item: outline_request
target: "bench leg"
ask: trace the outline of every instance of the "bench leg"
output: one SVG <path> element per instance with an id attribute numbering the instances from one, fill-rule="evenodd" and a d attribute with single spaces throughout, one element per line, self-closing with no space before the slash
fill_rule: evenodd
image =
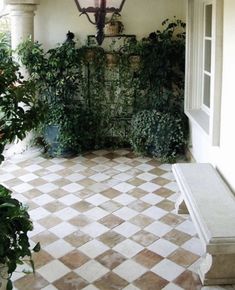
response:
<path id="1" fill-rule="evenodd" d="M 181 193 L 178 199 L 175 204 L 175 208 L 177 213 L 180 214 L 189 214 L 188 210 L 184 201 L 183 196 Z"/>
<path id="2" fill-rule="evenodd" d="M 235 284 L 235 254 L 222 254 L 214 255 L 206 254 L 202 261 L 202 262 L 199 269 L 199 275 L 203 285 L 212 285 L 231 284 Z"/>

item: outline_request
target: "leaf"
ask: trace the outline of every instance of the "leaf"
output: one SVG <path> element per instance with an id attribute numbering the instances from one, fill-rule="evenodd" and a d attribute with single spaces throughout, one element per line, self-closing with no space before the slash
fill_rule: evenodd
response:
<path id="1" fill-rule="evenodd" d="M 11 280 L 8 279 L 6 290 L 12 290 L 13 289 L 13 285 Z"/>
<path id="2" fill-rule="evenodd" d="M 41 249 L 40 243 L 38 242 L 33 249 L 34 252 L 39 252 Z"/>

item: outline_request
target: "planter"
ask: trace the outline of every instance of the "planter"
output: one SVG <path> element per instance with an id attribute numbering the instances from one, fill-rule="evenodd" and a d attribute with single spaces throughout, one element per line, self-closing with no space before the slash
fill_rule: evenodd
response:
<path id="1" fill-rule="evenodd" d="M 139 55 L 130 55 L 129 58 L 130 68 L 135 71 L 138 71 L 140 67 L 141 61 L 141 56 Z"/>
<path id="2" fill-rule="evenodd" d="M 6 290 L 7 282 L 8 281 L 7 278 L 8 276 L 7 271 L 7 267 L 5 265 L 1 264 L 0 265 L 0 290 Z"/>
<path id="3" fill-rule="evenodd" d="M 119 34 L 123 32 L 123 27 L 124 29 L 122 22 L 120 21 L 111 21 L 110 23 L 106 24 L 105 29 L 105 34 L 109 36 L 114 36 Z"/>
<path id="4" fill-rule="evenodd" d="M 47 144 L 47 150 L 48 154 L 52 157 L 62 157 L 67 158 L 71 157 L 75 155 L 75 150 L 74 150 L 71 148 L 64 146 L 63 147 L 59 141 L 60 135 L 60 126 L 56 125 L 49 125 L 45 128 L 44 133 L 44 137 L 45 141 Z"/>
<path id="5" fill-rule="evenodd" d="M 114 53 L 106 53 L 106 60 L 107 66 L 108 68 L 112 68 L 116 67 L 119 61 L 119 57 L 118 54 Z"/>

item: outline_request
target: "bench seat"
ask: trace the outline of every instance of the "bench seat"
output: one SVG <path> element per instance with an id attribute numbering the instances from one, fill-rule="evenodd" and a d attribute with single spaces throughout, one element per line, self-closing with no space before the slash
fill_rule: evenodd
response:
<path id="1" fill-rule="evenodd" d="M 181 193 L 180 197 L 176 204 L 177 213 L 187 213 L 189 212 L 203 245 L 205 253 L 202 259 L 199 271 L 199 275 L 203 284 L 204 285 L 235 284 L 235 196 L 225 183 L 221 177 L 211 164 L 201 163 L 181 163 L 172 165 L 172 169 Z"/>

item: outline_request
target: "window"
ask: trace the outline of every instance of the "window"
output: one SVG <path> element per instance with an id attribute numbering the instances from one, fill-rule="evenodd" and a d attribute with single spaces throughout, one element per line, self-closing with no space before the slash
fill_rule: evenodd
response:
<path id="1" fill-rule="evenodd" d="M 186 77 L 185 100 L 185 109 L 186 113 L 192 122 L 195 122 L 206 134 L 210 139 L 212 145 L 217 146 L 219 145 L 220 133 L 220 106 L 222 74 L 222 36 L 223 14 L 223 0 L 189 0 L 188 9 L 188 18 L 186 60 Z"/>

